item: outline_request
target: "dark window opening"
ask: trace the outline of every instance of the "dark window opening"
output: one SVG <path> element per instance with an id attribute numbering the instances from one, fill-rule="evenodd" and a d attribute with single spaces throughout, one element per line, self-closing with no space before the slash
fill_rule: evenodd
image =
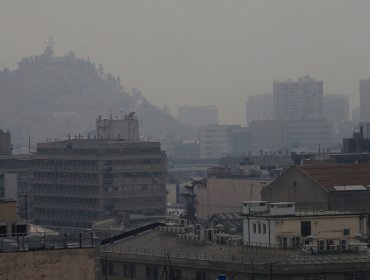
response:
<path id="1" fill-rule="evenodd" d="M 301 236 L 305 237 L 311 235 L 311 221 L 301 221 Z"/>

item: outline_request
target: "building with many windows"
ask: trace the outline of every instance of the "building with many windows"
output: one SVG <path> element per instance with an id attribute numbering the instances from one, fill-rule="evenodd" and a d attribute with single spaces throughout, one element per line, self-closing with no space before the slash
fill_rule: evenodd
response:
<path id="1" fill-rule="evenodd" d="M 163 216 L 166 212 L 166 193 L 167 159 L 166 154 L 161 149 L 159 142 L 138 142 L 138 123 L 131 113 L 122 120 L 97 120 L 97 131 L 100 137 L 93 139 L 83 139 L 83 138 L 37 144 L 37 150 L 33 160 L 32 185 L 32 216 L 34 223 L 41 225 L 78 227 L 91 228 L 95 222 L 113 218 L 119 224 L 125 224 L 134 219 Z"/>
<path id="2" fill-rule="evenodd" d="M 165 215 L 166 191 L 165 187 L 166 179 L 166 154 L 160 150 L 160 142 L 127 142 L 115 140 L 81 139 L 70 140 L 37 144 L 37 152 L 33 161 L 32 200 L 33 219 L 36 224 L 45 225 L 82 227 L 90 227 L 93 222 L 113 217 L 117 217 L 125 221 L 132 215 Z"/>
<path id="3" fill-rule="evenodd" d="M 305 76 L 297 81 L 288 80 L 284 81 L 274 81 L 273 86 L 273 111 L 275 120 L 294 120 L 317 119 L 321 119 L 323 116 L 323 82 L 315 80 L 309 76 Z"/>
<path id="4" fill-rule="evenodd" d="M 199 129 L 200 158 L 219 158 L 224 157 L 230 154 L 233 150 L 232 143 L 233 143 L 232 138 L 233 132 L 238 129 L 242 129 L 240 125 L 209 125 Z"/>

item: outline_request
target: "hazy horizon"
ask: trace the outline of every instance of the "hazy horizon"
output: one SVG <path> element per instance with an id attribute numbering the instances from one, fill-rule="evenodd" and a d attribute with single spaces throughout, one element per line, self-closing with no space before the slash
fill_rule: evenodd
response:
<path id="1" fill-rule="evenodd" d="M 346 94 L 350 97 L 351 107 L 358 104 L 358 80 L 370 77 L 370 36 L 367 29 L 370 24 L 370 1 L 327 0 L 323 1 L 274 0 L 266 1 L 256 0 L 252 1 L 238 0 L 231 1 L 215 0 L 199 1 L 191 0 L 185 1 L 163 0 L 150 1 L 134 0 L 116 0 L 100 1 L 96 0 L 64 1 L 39 0 L 18 2 L 7 0 L 0 0 L 0 30 L 2 35 L 0 47 L 0 68 L 15 68 L 19 59 L 41 53 L 45 47 L 45 41 L 50 34 L 54 38 L 56 55 L 62 55 L 70 51 L 83 58 L 89 57 L 98 64 L 103 64 L 106 71 L 120 76 L 123 85 L 127 88 L 139 87 L 150 102 L 161 107 L 168 105 L 173 115 L 177 114 L 177 107 L 184 105 L 215 105 L 219 110 L 221 123 L 245 123 L 245 103 L 248 96 L 272 92 L 272 84 L 274 80 L 296 79 L 305 75 L 324 81 L 324 94 Z"/>

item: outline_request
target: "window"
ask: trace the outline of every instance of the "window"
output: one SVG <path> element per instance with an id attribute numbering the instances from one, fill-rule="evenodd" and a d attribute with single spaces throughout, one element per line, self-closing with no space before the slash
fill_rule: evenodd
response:
<path id="1" fill-rule="evenodd" d="M 344 229 L 343 231 L 343 235 L 345 236 L 349 236 L 350 234 L 350 229 L 346 228 L 348 229 Z"/>
<path id="2" fill-rule="evenodd" d="M 258 233 L 261 233 L 261 224 L 258 224 Z"/>
<path id="3" fill-rule="evenodd" d="M 301 221 L 301 236 L 305 237 L 311 235 L 311 221 Z"/>
<path id="4" fill-rule="evenodd" d="M 253 233 L 256 233 L 256 224 L 253 224 Z"/>
<path id="5" fill-rule="evenodd" d="M 158 280 L 158 268 L 156 267 L 146 267 L 146 280 Z"/>
<path id="6" fill-rule="evenodd" d="M 266 234 L 266 224 L 263 224 L 263 233 Z"/>
<path id="7" fill-rule="evenodd" d="M 136 266 L 132 264 L 124 264 L 124 277 L 129 278 L 135 278 L 136 276 Z"/>
<path id="8" fill-rule="evenodd" d="M 176 269 L 175 272 L 175 276 L 177 280 L 181 280 L 182 278 L 182 270 L 178 269 Z"/>
<path id="9" fill-rule="evenodd" d="M 195 280 L 206 280 L 206 272 L 201 272 L 197 271 L 196 274 Z"/>

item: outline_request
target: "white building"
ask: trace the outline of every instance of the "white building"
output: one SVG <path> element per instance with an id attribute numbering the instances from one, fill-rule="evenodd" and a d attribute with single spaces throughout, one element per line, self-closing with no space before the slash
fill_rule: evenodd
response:
<path id="1" fill-rule="evenodd" d="M 223 157 L 228 155 L 232 149 L 232 139 L 231 137 L 233 130 L 242 128 L 240 125 L 208 125 L 199 129 L 200 156 L 200 158 L 218 158 Z"/>
<path id="2" fill-rule="evenodd" d="M 274 81 L 273 86 L 273 111 L 275 120 L 290 120 L 313 119 L 321 119 L 323 116 L 323 81 L 317 81 L 308 76 L 306 76 L 295 81 L 289 80 L 283 82 L 279 81 Z"/>
<path id="3" fill-rule="evenodd" d="M 249 125 L 251 121 L 258 120 L 272 120 L 273 118 L 273 95 L 271 94 L 261 94 L 259 95 L 249 96 L 247 101 L 246 104 L 246 124 Z"/>
<path id="4" fill-rule="evenodd" d="M 209 125 L 218 124 L 219 120 L 218 111 L 215 106 L 183 106 L 178 108 L 178 119 L 185 124 L 196 129 L 205 126 Z"/>
<path id="5" fill-rule="evenodd" d="M 242 212 L 244 216 L 243 227 L 243 233 L 244 244 L 263 246 L 286 248 L 307 248 L 315 252 L 331 250 L 345 250 L 361 246 L 361 249 L 368 246 L 362 246 L 360 241 L 364 241 L 367 235 L 367 214 L 332 211 L 312 211 L 296 212 L 294 202 L 285 202 L 269 203 L 265 201 L 248 201 L 243 203 Z"/>

